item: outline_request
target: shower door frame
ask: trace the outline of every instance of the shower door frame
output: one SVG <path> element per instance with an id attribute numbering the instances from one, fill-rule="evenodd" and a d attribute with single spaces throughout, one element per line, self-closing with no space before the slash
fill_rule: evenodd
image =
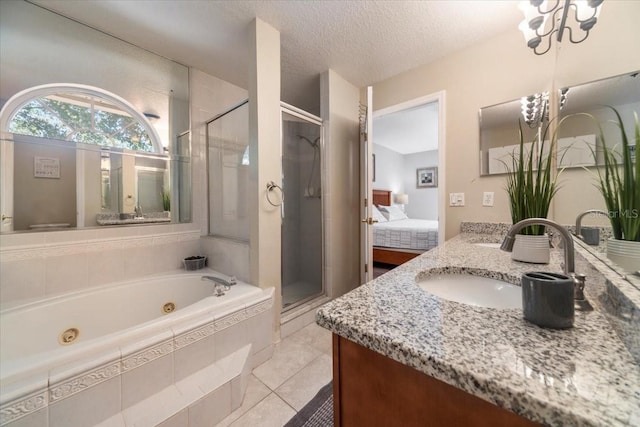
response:
<path id="1" fill-rule="evenodd" d="M 311 295 L 293 303 L 285 308 L 281 307 L 281 313 L 288 312 L 309 302 L 327 295 L 325 267 L 326 253 L 325 240 L 325 208 L 326 198 L 324 195 L 326 186 L 325 169 L 324 125 L 321 118 L 291 105 L 281 101 L 280 106 L 280 155 L 282 164 L 284 165 L 284 142 L 283 144 L 284 132 L 283 126 L 284 118 L 283 113 L 291 115 L 311 123 L 319 126 L 320 134 L 320 164 L 321 202 L 321 234 L 321 290 L 317 293 Z M 282 275 L 284 270 L 284 257 L 281 256 L 281 294 L 284 287 L 283 279 Z M 287 200 L 284 200 L 281 206 L 281 224 L 284 225 L 284 204 Z M 285 188 L 286 183 L 283 169 L 281 181 Z"/>

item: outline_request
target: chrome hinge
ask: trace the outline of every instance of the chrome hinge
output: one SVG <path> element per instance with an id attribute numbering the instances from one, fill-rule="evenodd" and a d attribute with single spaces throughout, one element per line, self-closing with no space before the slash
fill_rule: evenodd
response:
<path id="1" fill-rule="evenodd" d="M 365 263 L 364 268 L 365 273 L 369 272 L 368 271 L 368 265 L 369 264 Z"/>
<path id="2" fill-rule="evenodd" d="M 368 198 L 364 198 L 364 207 L 368 207 Z"/>

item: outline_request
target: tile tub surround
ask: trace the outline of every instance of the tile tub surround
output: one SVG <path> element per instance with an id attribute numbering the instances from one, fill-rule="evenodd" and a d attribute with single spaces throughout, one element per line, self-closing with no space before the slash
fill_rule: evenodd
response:
<path id="1" fill-rule="evenodd" d="M 433 377 L 529 419 L 547 425 L 619 426 L 640 424 L 640 368 L 603 311 L 600 300 L 606 299 L 607 284 L 593 282 L 594 277 L 587 277 L 586 296 L 595 307 L 594 311 L 576 313 L 574 328 L 567 330 L 544 329 L 524 321 L 521 310 L 501 310 L 469 306 L 441 299 L 426 292 L 416 285 L 416 280 L 433 272 L 459 272 L 471 269 L 478 274 L 494 275 L 517 285 L 522 273 L 529 271 L 561 271 L 562 252 L 553 249 L 550 265 L 534 265 L 511 261 L 509 252 L 470 244 L 478 241 L 478 233 L 462 233 L 441 246 L 411 261 L 327 304 L 317 312 L 316 323 L 337 334 Z M 576 256 L 578 270 L 592 268 L 579 252 Z M 626 289 L 631 293 L 639 291 Z"/>
<path id="2" fill-rule="evenodd" d="M 240 405 L 250 370 L 270 357 L 272 351 L 273 287 L 234 307 L 227 307 L 217 312 L 201 313 L 195 318 L 180 321 L 167 330 L 141 340 L 127 341 L 110 351 L 92 354 L 33 377 L 2 385 L 3 400 L 0 409 L 0 426 L 38 425 L 67 427 L 87 425 L 124 426 L 156 425 L 185 410 L 195 419 L 205 413 L 208 420 L 219 421 Z M 217 407 L 215 415 L 206 413 L 208 407 Z M 206 408 L 200 403 L 211 400 Z"/>

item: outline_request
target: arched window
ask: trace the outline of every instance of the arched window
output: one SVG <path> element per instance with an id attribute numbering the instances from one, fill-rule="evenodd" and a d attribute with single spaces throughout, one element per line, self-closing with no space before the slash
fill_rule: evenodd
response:
<path id="1" fill-rule="evenodd" d="M 83 85 L 67 84 L 51 84 L 32 88 L 14 95 L 5 105 L 0 113 L 1 129 L 12 133 L 52 139 L 128 149 L 138 151 L 163 153 L 159 137 L 145 116 L 137 111 L 130 103 L 114 94 L 98 88 Z"/>

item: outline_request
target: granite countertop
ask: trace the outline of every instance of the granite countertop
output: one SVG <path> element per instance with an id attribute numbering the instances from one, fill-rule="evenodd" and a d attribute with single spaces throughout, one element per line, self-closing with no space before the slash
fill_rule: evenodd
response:
<path id="1" fill-rule="evenodd" d="M 442 299 L 426 292 L 416 285 L 416 280 L 431 274 L 466 271 L 499 278 L 518 285 L 522 273 L 529 271 L 561 271 L 562 251 L 554 248 L 549 265 L 535 265 L 511 261 L 510 254 L 496 249 L 472 244 L 482 241 L 499 241 L 499 234 L 485 235 L 464 232 L 439 247 L 430 251 L 329 303 L 319 309 L 315 318 L 318 324 L 341 336 L 526 418 L 546 425 L 615 426 L 640 425 L 640 357 L 631 353 L 629 341 L 637 342 L 640 334 L 637 306 L 631 311 L 606 302 L 611 289 L 619 280 L 605 272 L 601 273 L 576 248 L 576 271 L 587 274 L 586 296 L 596 310 L 576 312 L 574 327 L 566 330 L 545 329 L 525 321 L 520 309 L 495 309 L 476 307 Z M 610 314 L 611 306 L 626 313 Z M 618 320 L 628 326 L 620 328 Z"/>
<path id="2" fill-rule="evenodd" d="M 137 218 L 127 219 L 98 219 L 97 221 L 98 225 L 114 225 L 137 224 L 165 223 L 171 222 L 171 218 L 148 218 L 144 217 L 146 218 L 142 218 L 136 219 Z"/>

